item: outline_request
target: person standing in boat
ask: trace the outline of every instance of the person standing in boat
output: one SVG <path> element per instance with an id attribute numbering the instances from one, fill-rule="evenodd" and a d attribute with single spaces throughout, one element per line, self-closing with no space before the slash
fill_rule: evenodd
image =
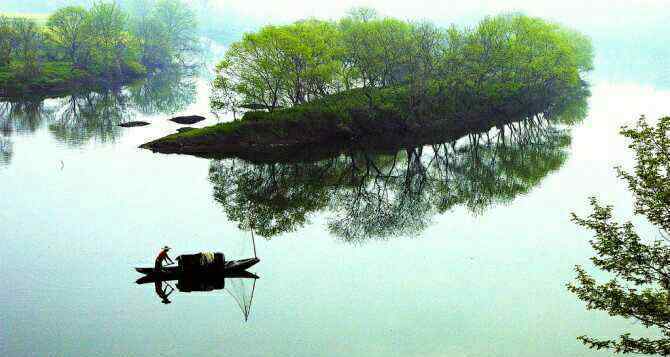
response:
<path id="1" fill-rule="evenodd" d="M 156 258 L 155 263 L 155 270 L 161 270 L 163 266 L 163 262 L 165 261 L 169 261 L 169 265 L 174 263 L 172 259 L 168 256 L 168 251 L 171 249 L 167 246 L 164 246 Z"/>

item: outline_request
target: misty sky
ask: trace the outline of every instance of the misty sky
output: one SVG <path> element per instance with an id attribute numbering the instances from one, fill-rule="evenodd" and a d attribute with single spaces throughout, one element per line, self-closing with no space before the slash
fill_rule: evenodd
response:
<path id="1" fill-rule="evenodd" d="M 657 24 L 670 22 L 670 0 L 473 0 L 469 1 L 431 0 L 356 0 L 326 1 L 299 0 L 221 0 L 216 2 L 218 7 L 228 7 L 243 15 L 262 21 L 287 21 L 311 16 L 323 18 L 338 18 L 349 8 L 356 6 L 366 6 L 375 8 L 383 14 L 406 19 L 429 19 L 440 23 L 463 22 L 474 21 L 484 15 L 490 15 L 502 12 L 522 11 L 528 14 L 554 19 L 575 27 L 595 28 Z"/>
<path id="2" fill-rule="evenodd" d="M 453 23 L 461 25 L 475 23 L 485 15 L 493 15 L 503 12 L 521 11 L 527 14 L 555 20 L 586 32 L 617 32 L 667 29 L 663 35 L 670 33 L 670 0 L 465 0 L 348 0 L 326 1 L 304 0 L 184 0 L 196 5 L 206 3 L 220 11 L 211 11 L 213 19 L 228 19 L 232 17 L 237 21 L 264 24 L 276 22 L 286 22 L 311 17 L 334 19 L 341 17 L 347 9 L 358 6 L 365 6 L 374 8 L 384 15 L 405 19 L 429 19 L 443 26 Z M 90 3 L 95 0 L 0 0 L 0 11 L 49 12 L 58 7 L 75 3 Z"/>

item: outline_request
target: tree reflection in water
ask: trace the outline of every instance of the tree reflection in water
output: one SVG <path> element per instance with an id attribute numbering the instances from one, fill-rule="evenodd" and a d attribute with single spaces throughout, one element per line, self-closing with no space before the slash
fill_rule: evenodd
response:
<path id="1" fill-rule="evenodd" d="M 50 121 L 53 117 L 53 109 L 49 107 L 43 99 L 21 99 L 23 100 L 8 101 L 0 102 L 0 130 L 7 136 L 17 133 L 33 133 L 45 122 Z"/>
<path id="2" fill-rule="evenodd" d="M 487 208 L 513 200 L 517 195 L 527 193 L 551 172 L 557 170 L 565 162 L 570 139 L 568 130 L 553 125 L 541 117 L 507 125 L 486 133 L 472 134 L 453 142 L 404 149 L 393 153 L 352 152 L 315 162 L 255 164 L 237 159 L 212 161 L 210 168 L 210 179 L 214 186 L 214 198 L 221 204 L 231 220 L 237 221 L 242 229 L 252 229 L 262 236 L 270 237 L 302 227 L 312 213 L 324 210 L 329 211 L 328 226 L 331 233 L 347 242 L 362 242 L 369 239 L 386 239 L 396 236 L 407 236 L 420 232 L 428 226 L 433 216 L 459 206 L 464 206 L 473 213 L 480 214 Z"/>
<path id="3" fill-rule="evenodd" d="M 195 74 L 193 70 L 175 67 L 165 70 L 146 79 L 123 88 L 110 88 L 101 90 L 76 93 L 66 97 L 53 99 L 37 98 L 29 98 L 9 99 L 0 103 L 0 129 L 7 134 L 15 132 L 33 132 L 46 123 L 56 139 L 69 145 L 80 146 L 92 140 L 103 142 L 113 142 L 123 133 L 118 124 L 131 120 L 138 115 L 171 114 L 182 110 L 195 101 L 196 95 Z"/>
<path id="4" fill-rule="evenodd" d="M 196 68 L 180 67 L 165 68 L 159 73 L 150 75 L 146 80 L 137 83 L 128 87 L 129 94 L 133 108 L 139 113 L 143 115 L 153 115 L 158 113 L 165 114 L 173 114 L 184 109 L 195 101 L 197 92 L 196 83 L 197 73 Z"/>
<path id="5" fill-rule="evenodd" d="M 130 120 L 133 115 L 129 108 L 128 96 L 120 90 L 110 90 L 103 92 L 91 92 L 83 94 L 77 94 L 58 100 L 56 119 L 49 125 L 49 129 L 56 139 L 64 143 L 76 146 L 81 145 L 92 139 L 102 142 L 114 142 L 120 133 L 119 123 Z"/>
<path id="6" fill-rule="evenodd" d="M 12 156 L 13 152 L 12 143 L 8 137 L 4 137 L 3 135 L 0 135 L 0 167 L 4 165 L 8 165 L 10 163 Z"/>
<path id="7" fill-rule="evenodd" d="M 304 225 L 311 214 L 320 211 L 328 211 L 327 226 L 332 234 L 347 242 L 358 243 L 371 239 L 388 239 L 395 236 L 407 236 L 419 233 L 429 225 L 433 216 L 462 205 L 475 214 L 480 214 L 490 207 L 510 202 L 517 196 L 528 192 L 550 173 L 560 168 L 567 159 L 567 152 L 571 139 L 568 126 L 584 119 L 588 113 L 587 100 L 590 95 L 589 87 L 585 85 L 565 94 L 540 115 L 514 120 L 507 118 L 493 118 L 492 122 L 509 123 L 484 132 L 472 133 L 453 141 L 399 149 L 392 152 L 336 151 L 328 158 L 317 161 L 300 162 L 289 157 L 281 162 L 255 163 L 239 159 L 211 161 L 209 178 L 214 188 L 214 199 L 221 204 L 229 219 L 238 222 L 240 229 L 251 230 L 267 238 L 295 230 Z"/>

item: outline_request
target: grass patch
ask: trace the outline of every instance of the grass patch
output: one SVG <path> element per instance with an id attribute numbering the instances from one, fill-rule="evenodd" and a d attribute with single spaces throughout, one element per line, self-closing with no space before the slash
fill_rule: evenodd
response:
<path id="1" fill-rule="evenodd" d="M 277 110 L 271 112 L 265 111 L 247 111 L 240 120 L 229 122 L 221 123 L 203 128 L 169 135 L 159 140 L 167 142 L 178 140 L 186 140 L 211 136 L 222 136 L 252 134 L 260 134 L 271 135 L 279 137 L 287 134 L 287 127 L 307 123 L 311 126 L 318 126 L 318 122 L 332 122 L 346 123 L 351 121 L 351 113 L 365 107 L 367 100 L 362 91 L 354 90 L 330 96 L 326 98 L 301 105 Z"/>
<path id="2" fill-rule="evenodd" d="M 14 12 L 4 12 L 0 11 L 0 16 L 4 16 L 10 18 L 23 18 L 31 20 L 35 22 L 39 26 L 44 26 L 47 22 L 50 15 L 49 14 L 41 13 Z"/>
<path id="3" fill-rule="evenodd" d="M 24 74 L 23 65 L 15 61 L 8 66 L 0 67 L 0 95 L 8 97 L 28 95 L 57 96 L 86 88 L 92 89 L 106 86 L 112 83 L 128 83 L 146 75 L 147 71 L 143 65 L 137 62 L 124 63 L 123 74 L 119 77 L 111 79 L 104 75 L 91 73 L 83 69 L 75 67 L 68 61 L 46 61 L 39 64 L 39 74 L 32 76 Z"/>
<path id="4" fill-rule="evenodd" d="M 368 89 L 356 89 L 335 94 L 318 100 L 288 108 L 278 109 L 271 112 L 265 111 L 247 111 L 240 120 L 218 124 L 207 127 L 169 135 L 159 140 L 166 141 L 184 140 L 208 136 L 219 136 L 253 134 L 273 135 L 279 137 L 287 135 L 289 130 L 298 127 L 308 126 L 316 130 L 323 125 L 346 125 L 352 122 L 356 117 L 377 118 L 379 113 L 402 113 L 401 108 L 406 107 L 405 100 L 406 96 L 405 89 L 401 87 Z M 372 97 L 372 103 L 385 103 L 381 106 L 377 105 L 368 106 Z"/>

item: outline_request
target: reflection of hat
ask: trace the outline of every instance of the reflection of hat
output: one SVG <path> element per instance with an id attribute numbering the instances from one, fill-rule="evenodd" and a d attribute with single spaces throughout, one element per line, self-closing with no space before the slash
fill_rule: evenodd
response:
<path id="1" fill-rule="evenodd" d="M 172 249 L 170 247 L 166 246 L 165 247 L 164 245 L 163 250 L 167 250 L 165 251 Z"/>

